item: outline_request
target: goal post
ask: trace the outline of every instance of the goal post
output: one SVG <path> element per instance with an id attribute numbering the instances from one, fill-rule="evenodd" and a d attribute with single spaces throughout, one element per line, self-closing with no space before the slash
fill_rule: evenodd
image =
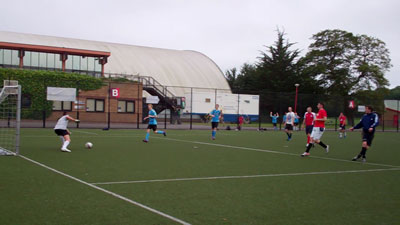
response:
<path id="1" fill-rule="evenodd" d="M 21 87 L 18 83 L 18 81 L 12 80 L 4 80 L 3 85 L 0 92 L 0 155 L 19 155 L 20 139 L 20 131 L 21 109 Z"/>

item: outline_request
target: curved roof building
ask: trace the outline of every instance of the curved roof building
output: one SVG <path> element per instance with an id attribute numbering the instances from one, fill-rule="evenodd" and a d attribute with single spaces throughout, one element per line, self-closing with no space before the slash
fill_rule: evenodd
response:
<path id="1" fill-rule="evenodd" d="M 40 35 L 8 32 L 0 31 L 0 55 L 0 64 L 4 64 L 5 56 L 5 48 L 1 44 L 21 44 L 35 46 L 45 46 L 49 48 L 54 55 L 54 66 L 60 68 L 60 60 L 56 55 L 65 49 L 68 50 L 69 57 L 66 58 L 66 67 L 76 71 L 89 70 L 98 70 L 99 67 L 95 60 L 100 61 L 97 57 L 104 55 L 105 59 L 103 73 L 149 76 L 153 78 L 161 84 L 165 86 L 174 86 L 208 88 L 231 90 L 220 68 L 207 56 L 199 52 L 187 50 L 174 50 L 112 43 L 66 38 Z M 28 63 L 25 59 L 21 62 L 21 67 L 26 65 L 34 68 L 33 63 L 36 63 L 33 53 Z M 74 51 L 81 51 L 79 58 L 74 58 Z M 180 94 L 178 88 L 171 88 L 170 91 Z M 71 58 L 77 62 L 70 62 Z M 42 64 L 39 60 L 38 67 Z M 18 59 L 18 56 L 11 56 Z M 93 66 L 92 61 L 97 65 Z"/>

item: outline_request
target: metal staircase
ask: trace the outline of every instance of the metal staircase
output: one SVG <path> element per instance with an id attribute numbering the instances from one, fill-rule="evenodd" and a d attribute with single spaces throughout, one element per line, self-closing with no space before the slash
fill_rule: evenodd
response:
<path id="1" fill-rule="evenodd" d="M 178 107 L 176 99 L 177 97 L 172 92 L 168 90 L 166 86 L 163 85 L 156 80 L 152 77 L 146 76 L 137 76 L 137 81 L 143 84 L 143 90 L 147 91 L 150 94 L 154 96 L 158 96 L 160 100 L 159 104 L 155 105 L 154 109 L 155 109 L 157 113 L 161 112 L 165 109 L 169 109 L 176 108 Z"/>
<path id="2" fill-rule="evenodd" d="M 165 109 L 170 109 L 177 108 L 181 107 L 177 104 L 177 99 L 181 97 L 179 97 L 175 96 L 175 94 L 168 90 L 168 88 L 160 83 L 152 77 L 148 76 L 133 75 L 123 74 L 116 74 L 107 73 L 105 76 L 112 79 L 116 79 L 120 78 L 138 82 L 143 84 L 143 90 L 147 91 L 150 95 L 154 96 L 158 96 L 160 100 L 159 104 L 155 105 L 154 108 L 155 109 L 157 113 L 159 113 Z"/>

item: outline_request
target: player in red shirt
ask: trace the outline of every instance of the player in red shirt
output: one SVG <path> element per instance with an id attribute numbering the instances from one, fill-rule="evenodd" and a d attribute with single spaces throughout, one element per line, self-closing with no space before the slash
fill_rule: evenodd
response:
<path id="1" fill-rule="evenodd" d="M 327 113 L 324 108 L 324 104 L 320 102 L 317 106 L 319 110 L 316 116 L 314 126 L 311 135 L 311 143 L 316 143 L 323 147 L 328 154 L 329 150 L 329 145 L 324 144 L 321 140 L 320 140 L 324 132 L 325 128 L 325 122 L 327 119 Z M 313 144 L 309 144 L 307 147 L 305 152 L 301 155 L 303 157 L 308 156 L 311 154 L 309 152 L 312 145 Z"/>
<path id="2" fill-rule="evenodd" d="M 305 130 L 307 137 L 307 145 L 306 145 L 307 147 L 310 143 L 311 138 L 310 138 L 313 128 L 315 117 L 315 113 L 312 112 L 312 108 L 308 106 L 307 111 L 304 115 L 303 126 L 303 130 L 305 126 Z"/>
<path id="3" fill-rule="evenodd" d="M 238 118 L 238 125 L 237 129 L 240 131 L 242 127 L 244 120 L 244 118 L 241 114 Z"/>
<path id="4" fill-rule="evenodd" d="M 339 130 L 339 138 L 343 138 L 342 137 L 346 138 L 346 132 L 345 128 L 346 124 L 346 115 L 345 117 L 343 113 L 340 113 L 339 120 L 339 125 L 340 129 Z"/>

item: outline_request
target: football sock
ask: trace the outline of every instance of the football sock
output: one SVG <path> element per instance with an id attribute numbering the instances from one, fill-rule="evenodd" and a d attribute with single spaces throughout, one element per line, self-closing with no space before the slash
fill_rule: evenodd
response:
<path id="1" fill-rule="evenodd" d="M 312 145 L 310 144 L 309 144 L 306 149 L 306 151 L 308 154 L 310 150 Z"/>
<path id="2" fill-rule="evenodd" d="M 212 137 L 215 137 L 216 135 L 216 131 L 213 130 L 212 133 Z"/>
<path id="3" fill-rule="evenodd" d="M 290 138 L 290 134 L 288 133 L 286 133 L 288 137 L 289 138 Z"/>
<path id="4" fill-rule="evenodd" d="M 65 141 L 65 140 L 63 136 L 59 136 L 62 142 L 63 145 Z"/>
<path id="5" fill-rule="evenodd" d="M 157 131 L 157 134 L 163 134 L 165 132 L 161 131 Z"/>
<path id="6" fill-rule="evenodd" d="M 311 143 L 310 142 L 310 136 L 307 136 L 307 144 Z"/>
<path id="7" fill-rule="evenodd" d="M 147 140 L 149 140 L 149 135 L 151 134 L 147 133 L 146 134 L 145 140 L 149 141 Z"/>
<path id="8" fill-rule="evenodd" d="M 70 143 L 70 141 L 65 141 L 62 147 L 64 149 L 66 149 Z"/>
<path id="9" fill-rule="evenodd" d="M 292 137 L 292 133 L 290 133 L 289 136 L 290 139 Z"/>
<path id="10" fill-rule="evenodd" d="M 367 157 L 365 156 L 366 154 L 367 148 L 364 147 L 363 146 L 361 151 L 360 154 L 363 158 Z"/>
<path id="11" fill-rule="evenodd" d="M 327 148 L 327 147 L 321 140 L 319 143 L 320 147 L 321 145 L 323 148 Z"/>

